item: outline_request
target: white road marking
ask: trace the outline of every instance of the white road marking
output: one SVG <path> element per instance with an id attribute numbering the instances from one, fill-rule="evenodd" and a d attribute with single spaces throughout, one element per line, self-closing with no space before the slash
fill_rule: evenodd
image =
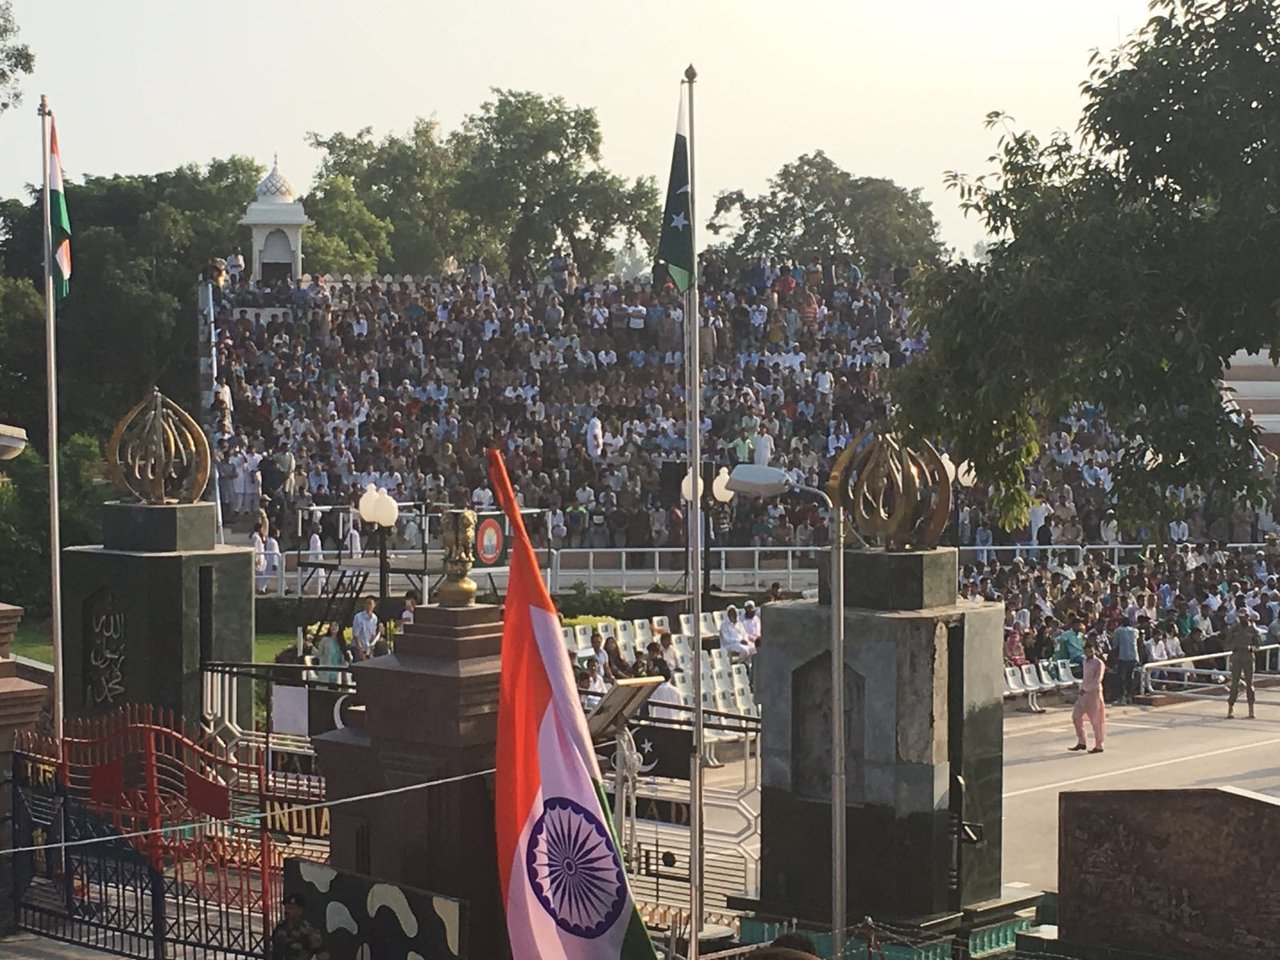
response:
<path id="1" fill-rule="evenodd" d="M 1039 792 L 1055 790 L 1074 785 L 1127 774 L 1224 755 L 1244 750 L 1280 744 L 1280 738 L 1273 739 L 1238 745 L 1221 749 L 1108 771 L 1004 793 L 1003 798 L 1008 799 Z"/>

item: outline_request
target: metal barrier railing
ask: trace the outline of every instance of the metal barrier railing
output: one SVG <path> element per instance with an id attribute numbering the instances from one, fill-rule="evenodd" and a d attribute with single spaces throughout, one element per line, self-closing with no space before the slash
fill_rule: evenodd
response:
<path id="1" fill-rule="evenodd" d="M 685 578 L 687 552 L 684 547 L 600 548 L 538 549 L 538 558 L 546 558 L 545 579 L 551 593 L 562 593 L 581 581 L 589 591 L 607 587 L 628 592 L 646 591 L 656 584 L 677 585 Z M 788 591 L 815 588 L 829 548 L 825 546 L 714 546 L 707 550 L 711 584 L 721 589 L 763 589 L 778 581 Z M 278 596 L 321 596 L 329 572 L 312 566 L 313 561 L 377 570 L 376 552 L 371 550 L 358 559 L 340 551 L 325 551 L 317 556 L 289 552 L 267 555 L 266 570 L 255 577 L 259 593 Z M 1070 564 L 1079 566 L 1085 554 L 1101 555 L 1114 564 L 1138 559 L 1153 544 L 1086 544 L 961 546 L 957 548 L 960 566 L 998 559 L 1011 562 L 1015 557 L 1042 560 L 1065 555 Z M 422 550 L 392 550 L 387 553 L 392 570 L 392 595 L 422 588 L 424 578 L 443 574 L 438 555 L 425 562 Z M 492 575 L 499 586 L 505 585 L 507 567 L 478 568 L 480 575 Z M 1243 543 L 1226 545 L 1231 549 L 1263 549 L 1267 544 Z"/>
<path id="2" fill-rule="evenodd" d="M 1174 692 L 1181 696 L 1215 698 L 1218 694 L 1209 692 L 1225 686 L 1230 675 L 1231 653 L 1222 652 L 1151 662 L 1140 665 L 1141 692 L 1153 693 L 1158 685 L 1165 692 Z M 1255 674 L 1280 676 L 1280 643 L 1255 647 Z"/>
<path id="3" fill-rule="evenodd" d="M 631 592 L 646 591 L 658 583 L 676 587 L 685 578 L 687 551 L 682 547 L 538 549 L 537 555 L 547 563 L 543 573 L 551 593 L 565 592 L 580 581 L 589 590 L 608 588 Z M 778 581 L 788 591 L 816 588 L 820 569 L 826 566 L 827 546 L 712 546 L 708 551 L 711 584 L 722 589 L 763 589 Z M 327 571 L 310 566 L 313 561 L 377 570 L 376 552 L 368 551 L 358 559 L 339 551 L 326 551 L 318 556 L 293 552 L 268 555 L 266 571 L 257 575 L 258 592 L 279 596 L 318 596 L 324 591 Z M 1065 555 L 1069 563 L 1078 567 L 1085 554 L 1104 557 L 1113 564 L 1138 560 L 1153 544 L 1120 543 L 1112 544 L 1086 544 L 961 546 L 957 548 L 960 566 L 993 560 L 1012 561 L 1015 557 L 1042 560 Z M 420 587 L 423 577 L 435 577 L 443 574 L 438 555 L 425 562 L 422 550 L 392 550 L 387 553 L 392 570 L 392 595 Z M 501 588 L 506 583 L 507 567 L 477 568 L 480 575 L 492 575 Z M 1267 544 L 1242 543 L 1226 545 L 1231 549 L 1263 549 Z M 410 578 L 405 569 L 419 570 Z"/>

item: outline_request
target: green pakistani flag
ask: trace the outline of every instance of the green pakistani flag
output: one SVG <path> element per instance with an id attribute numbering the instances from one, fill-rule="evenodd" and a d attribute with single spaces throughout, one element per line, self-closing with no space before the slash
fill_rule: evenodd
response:
<path id="1" fill-rule="evenodd" d="M 55 300 L 61 301 L 69 291 L 72 270 L 71 259 L 71 226 L 65 196 L 62 169 L 55 126 L 51 126 L 50 135 L 49 179 L 50 224 L 52 234 L 49 239 L 52 253 L 51 267 L 53 276 Z"/>
<path id="2" fill-rule="evenodd" d="M 692 284 L 694 273 L 694 252 L 692 225 L 690 221 L 690 189 L 689 152 L 684 102 L 682 97 L 669 182 L 657 255 L 658 262 L 664 265 L 680 293 L 686 292 Z"/>

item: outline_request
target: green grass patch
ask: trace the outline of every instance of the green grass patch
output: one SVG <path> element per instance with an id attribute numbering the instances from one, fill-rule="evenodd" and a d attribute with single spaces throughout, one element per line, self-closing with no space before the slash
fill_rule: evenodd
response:
<path id="1" fill-rule="evenodd" d="M 279 633 L 259 633 L 255 636 L 254 645 L 254 661 L 261 663 L 273 662 L 275 658 L 282 650 L 296 646 L 296 635 Z"/>
<path id="2" fill-rule="evenodd" d="M 52 647 L 49 622 L 45 621 L 33 621 L 20 624 L 11 647 L 11 654 L 47 663 L 52 663 Z M 275 633 L 260 633 L 255 636 L 254 647 L 254 662 L 272 662 L 280 651 L 296 645 L 296 638 L 293 634 Z"/>
<path id="3" fill-rule="evenodd" d="M 13 655 L 52 664 L 52 646 L 48 622 L 24 622 L 19 625 L 10 649 Z"/>

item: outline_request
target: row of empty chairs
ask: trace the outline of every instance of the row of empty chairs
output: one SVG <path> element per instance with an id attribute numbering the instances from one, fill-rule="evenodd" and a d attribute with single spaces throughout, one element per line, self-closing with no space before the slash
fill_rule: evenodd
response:
<path id="1" fill-rule="evenodd" d="M 705 611 L 701 614 L 699 631 L 694 630 L 693 618 L 691 614 L 679 614 L 681 633 L 690 636 L 697 634 L 704 637 L 719 635 L 720 628 L 725 616 L 723 611 Z"/>
<path id="2" fill-rule="evenodd" d="M 1031 693 L 1043 693 L 1072 690 L 1078 687 L 1080 682 L 1073 674 L 1068 660 L 1044 660 L 1037 663 L 1027 663 L 1020 666 L 1005 665 L 1004 695 L 1007 700 Z"/>

